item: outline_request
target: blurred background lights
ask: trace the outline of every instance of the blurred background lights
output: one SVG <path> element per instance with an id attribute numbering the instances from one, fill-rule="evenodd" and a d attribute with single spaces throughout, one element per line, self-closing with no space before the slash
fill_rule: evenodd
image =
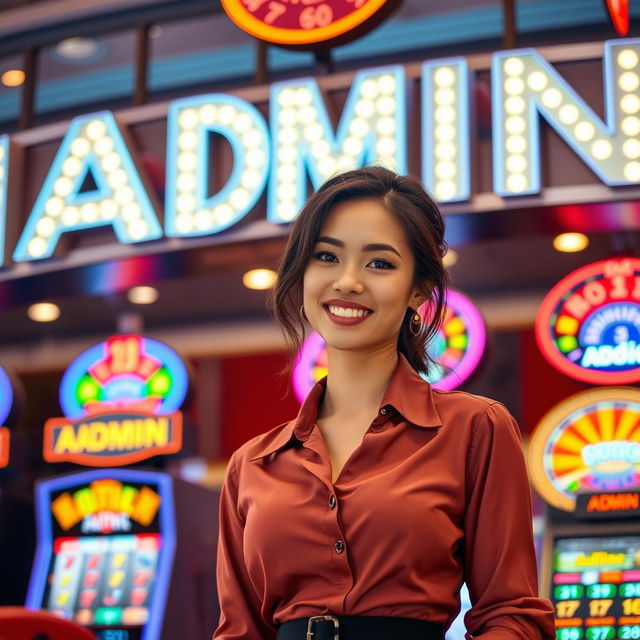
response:
<path id="1" fill-rule="evenodd" d="M 99 50 L 98 42 L 90 38 L 78 37 L 71 37 L 60 42 L 55 46 L 55 51 L 58 56 L 71 61 L 76 61 L 95 57 Z"/>
<path id="2" fill-rule="evenodd" d="M 584 234 L 576 232 L 566 232 L 568 233 L 563 233 L 556 236 L 553 241 L 553 245 L 556 250 L 562 252 L 576 252 L 584 250 L 589 244 L 589 238 Z"/>
<path id="3" fill-rule="evenodd" d="M 245 287 L 258 290 L 267 289 L 271 288 L 274 284 L 277 276 L 276 272 L 270 269 L 259 268 L 248 271 L 244 274 L 242 279 Z"/>
<path id="4" fill-rule="evenodd" d="M 21 70 L 16 69 L 12 69 L 4 72 L 1 77 L 1 80 L 4 85 L 8 87 L 15 87 L 19 86 L 23 84 L 25 80 L 25 73 Z"/>
<path id="5" fill-rule="evenodd" d="M 137 286 L 130 289 L 127 293 L 127 297 L 130 302 L 134 304 L 139 304 L 143 305 L 148 304 L 152 304 L 158 300 L 158 291 L 154 287 L 148 286 Z"/>
<path id="6" fill-rule="evenodd" d="M 60 309 L 56 304 L 43 302 L 32 304 L 28 309 L 27 314 L 30 319 L 36 322 L 49 322 L 54 321 L 60 316 Z"/>
<path id="7" fill-rule="evenodd" d="M 458 261 L 458 255 L 456 251 L 450 248 L 449 248 L 446 253 L 443 259 L 443 263 L 446 268 L 450 268 L 455 265 Z"/>

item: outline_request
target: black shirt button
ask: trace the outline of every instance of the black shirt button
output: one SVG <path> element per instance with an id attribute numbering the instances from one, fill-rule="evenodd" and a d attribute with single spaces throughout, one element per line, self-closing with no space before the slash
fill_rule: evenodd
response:
<path id="1" fill-rule="evenodd" d="M 339 540 L 337 540 L 334 545 L 336 552 L 340 554 L 341 553 L 344 551 L 344 545 L 343 541 Z"/>
<path id="2" fill-rule="evenodd" d="M 384 414 L 383 415 L 387 413 L 387 409 L 388 408 L 384 407 L 380 409 L 380 414 Z"/>
<path id="3" fill-rule="evenodd" d="M 336 500 L 335 495 L 332 494 L 329 499 L 329 505 L 330 509 L 334 509 L 336 504 Z"/>

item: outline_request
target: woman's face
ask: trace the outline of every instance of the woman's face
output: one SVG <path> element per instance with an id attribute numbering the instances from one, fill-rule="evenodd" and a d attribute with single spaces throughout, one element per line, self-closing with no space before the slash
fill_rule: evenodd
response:
<path id="1" fill-rule="evenodd" d="M 323 338 L 329 347 L 340 349 L 372 350 L 382 347 L 395 347 L 407 307 L 415 309 L 425 300 L 413 282 L 415 261 L 403 227 L 379 199 L 357 199 L 338 204 L 328 214 L 304 273 L 303 288 L 304 311 L 311 325 Z"/>

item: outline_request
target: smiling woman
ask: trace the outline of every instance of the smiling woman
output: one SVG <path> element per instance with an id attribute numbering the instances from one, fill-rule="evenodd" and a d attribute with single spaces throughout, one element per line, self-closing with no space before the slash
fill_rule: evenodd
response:
<path id="1" fill-rule="evenodd" d="M 441 321 L 446 286 L 444 222 L 436 204 L 417 181 L 377 166 L 344 173 L 329 180 L 310 198 L 293 225 L 271 299 L 272 308 L 292 344 L 297 348 L 308 322 L 326 341 L 328 374 L 313 386 L 295 418 L 246 442 L 230 458 L 221 495 L 217 575 L 221 614 L 215 640 L 300 640 L 304 638 L 352 640 L 441 640 L 460 610 L 459 586 L 466 581 L 473 607 L 465 616 L 466 638 L 548 640 L 556 638 L 552 602 L 538 596 L 529 486 L 517 423 L 501 403 L 464 392 L 435 390 L 419 374 L 429 369 L 425 346 Z M 415 310 L 426 300 L 432 308 L 425 327 Z"/>

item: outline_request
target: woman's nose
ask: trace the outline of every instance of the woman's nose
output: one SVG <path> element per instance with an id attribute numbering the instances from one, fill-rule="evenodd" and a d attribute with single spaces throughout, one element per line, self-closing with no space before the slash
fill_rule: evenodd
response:
<path id="1" fill-rule="evenodd" d="M 364 287 L 354 268 L 344 268 L 334 282 L 334 290 L 342 292 L 353 292 L 360 293 L 363 291 Z"/>

